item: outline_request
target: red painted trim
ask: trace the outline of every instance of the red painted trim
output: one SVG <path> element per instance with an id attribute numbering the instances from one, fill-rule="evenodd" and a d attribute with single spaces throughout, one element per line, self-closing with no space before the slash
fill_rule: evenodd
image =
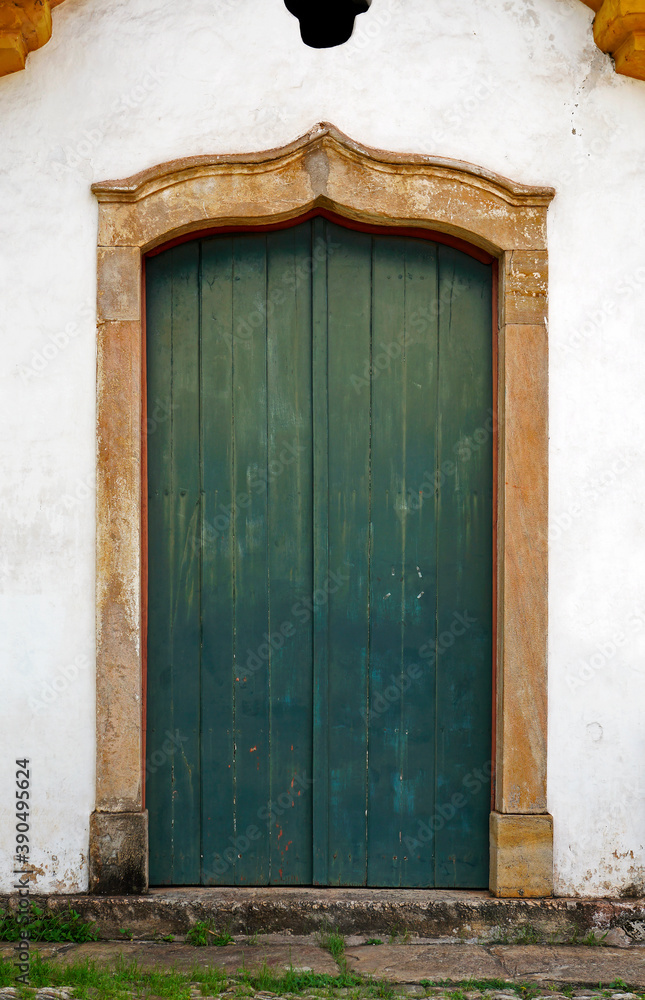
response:
<path id="1" fill-rule="evenodd" d="M 353 220 L 327 210 L 315 209 L 304 214 L 288 220 L 257 225 L 224 225 L 188 233 L 167 242 L 149 251 L 147 256 L 152 257 L 183 243 L 212 236 L 242 233 L 258 233 L 282 230 L 294 227 L 315 217 L 322 217 L 345 228 L 353 230 L 381 235 L 394 235 L 428 240 L 455 248 L 485 264 L 493 263 L 495 258 L 486 251 L 458 237 L 445 233 L 423 228 L 367 224 Z"/>
<path id="2" fill-rule="evenodd" d="M 141 456 L 141 622 L 142 636 L 141 640 L 142 652 L 142 807 L 145 810 L 146 780 L 147 696 L 147 646 L 148 624 L 148 527 L 147 420 L 147 350 L 146 327 L 146 281 L 144 256 L 142 260 L 141 283 Z"/>
<path id="3" fill-rule="evenodd" d="M 497 643 L 498 627 L 497 623 L 498 601 L 498 504 L 499 432 L 498 423 L 499 317 L 498 313 L 499 303 L 499 262 L 494 260 L 492 266 L 492 357 L 493 461 L 493 497 L 492 501 L 493 519 L 493 570 L 492 595 L 492 736 L 491 759 L 492 763 L 491 786 L 491 811 L 495 810 L 496 788 L 497 708 L 498 680 L 498 658 Z"/>

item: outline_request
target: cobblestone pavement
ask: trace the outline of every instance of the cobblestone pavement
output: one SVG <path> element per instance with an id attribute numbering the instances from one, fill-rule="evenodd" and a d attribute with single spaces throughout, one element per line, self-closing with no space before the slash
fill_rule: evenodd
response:
<path id="1" fill-rule="evenodd" d="M 458 943 L 415 938 L 386 943 L 376 939 L 346 938 L 340 959 L 342 970 L 359 975 L 366 986 L 314 989 L 307 985 L 292 1000 L 398 1000 L 436 997 L 451 1000 L 566 1000 L 645 1000 L 645 944 L 627 947 Z M 190 980 L 200 978 L 195 970 L 218 967 L 229 977 L 227 989 L 217 997 L 226 1000 L 272 1000 L 293 995 L 254 991 L 249 984 L 236 981 L 236 973 L 243 969 L 250 973 L 266 967 L 278 977 L 288 970 L 335 978 L 341 967 L 316 937 L 271 934 L 250 940 L 241 936 L 225 947 L 192 947 L 181 942 L 101 941 L 83 944 L 32 944 L 31 951 L 61 970 L 88 961 L 109 972 L 117 962 L 135 963 L 142 973 L 172 971 L 184 976 L 184 992 Z M 29 990 L 30 1000 L 74 1000 L 75 987 Z M 14 1000 L 22 995 L 13 988 L 0 988 L 0 1000 Z M 13 961 L 13 945 L 1 944 L 0 959 Z M 390 984 L 380 992 L 368 987 L 369 981 Z M 139 987 L 138 1000 L 157 1000 Z M 190 987 L 195 1000 L 203 996 L 197 984 Z M 95 1000 L 103 1000 L 96 991 L 89 991 Z"/>
<path id="2" fill-rule="evenodd" d="M 421 997 L 439 1000 L 497 1000 L 517 1000 L 520 996 L 516 991 L 489 990 L 485 991 L 444 987 L 436 989 L 420 989 L 416 987 L 404 987 L 396 990 L 391 1000 L 407 1000 L 411 997 Z M 531 993 L 531 1000 L 642 1000 L 645 994 L 603 989 L 594 990 L 574 990 L 565 994 L 555 991 L 544 990 Z M 44 988 L 30 991 L 31 1000 L 74 1000 L 74 989 L 65 988 Z M 198 986 L 191 986 L 191 997 L 195 1000 L 229 1000 L 234 994 L 228 991 L 214 996 L 203 994 Z M 280 995 L 280 1000 L 321 1000 L 321 994 Z M 20 1000 L 20 995 L 15 988 L 0 989 L 0 1000 Z M 277 995 L 269 992 L 257 992 L 249 995 L 249 1000 L 276 1000 Z M 335 990 L 333 996 L 341 998 L 347 996 L 350 990 Z M 146 1000 L 157 1000 L 150 995 Z"/>

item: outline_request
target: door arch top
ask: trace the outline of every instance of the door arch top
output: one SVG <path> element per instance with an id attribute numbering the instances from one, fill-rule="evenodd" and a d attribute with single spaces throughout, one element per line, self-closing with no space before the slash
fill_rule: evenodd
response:
<path id="1" fill-rule="evenodd" d="M 194 157 L 160 165 L 126 179 L 95 184 L 92 189 L 99 201 L 97 317 L 97 791 L 90 829 L 90 891 L 107 893 L 142 892 L 147 886 L 147 818 L 143 806 L 144 743 L 143 704 L 145 660 L 145 550 L 142 516 L 145 493 L 145 394 L 143 346 L 142 268 L 145 254 L 175 239 L 224 226 L 255 226 L 289 220 L 321 208 L 359 223 L 430 229 L 470 242 L 498 259 L 497 498 L 495 791 L 491 825 L 491 892 L 504 896 L 538 896 L 552 893 L 552 820 L 546 810 L 548 386 L 546 219 L 554 189 L 518 184 L 479 167 L 453 160 L 373 150 L 355 143 L 330 125 L 322 123 L 285 148 L 258 153 Z"/>
<path id="2" fill-rule="evenodd" d="M 293 218 L 315 208 L 325 208 L 357 221 L 396 225 L 431 225 L 434 229 L 463 238 L 496 255 L 507 249 L 538 250 L 546 249 L 546 210 L 555 193 L 552 188 L 520 185 L 490 171 L 461 161 L 435 157 L 386 152 L 357 144 L 331 125 L 323 122 L 284 148 L 257 153 L 190 157 L 161 164 L 124 179 L 95 183 L 92 189 L 100 203 L 99 236 L 100 246 L 137 246 L 144 252 L 176 237 L 226 223 L 253 225 Z"/>

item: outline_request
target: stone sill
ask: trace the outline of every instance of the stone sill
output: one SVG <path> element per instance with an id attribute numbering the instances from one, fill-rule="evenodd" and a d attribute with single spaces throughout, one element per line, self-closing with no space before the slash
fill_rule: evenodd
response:
<path id="1" fill-rule="evenodd" d="M 129 896 L 56 895 L 40 896 L 34 893 L 31 900 L 58 913 L 70 906 L 86 921 L 96 921 L 103 939 L 121 939 L 120 928 L 128 927 L 137 941 L 183 934 L 197 921 L 214 919 L 234 935 L 259 932 L 304 935 L 316 933 L 325 925 L 335 926 L 342 935 L 365 934 L 384 937 L 403 930 L 421 938 L 488 943 L 508 939 L 509 943 L 530 930 L 533 940 L 557 943 L 584 939 L 592 931 L 601 935 L 614 928 L 626 929 L 636 944 L 645 939 L 645 899 L 594 899 L 580 898 L 498 899 L 483 891 L 432 889 L 402 889 L 245 887 L 225 888 L 196 887 L 192 888 L 155 888 L 145 895 Z M 16 904 L 15 896 L 0 896 L 0 908 Z"/>

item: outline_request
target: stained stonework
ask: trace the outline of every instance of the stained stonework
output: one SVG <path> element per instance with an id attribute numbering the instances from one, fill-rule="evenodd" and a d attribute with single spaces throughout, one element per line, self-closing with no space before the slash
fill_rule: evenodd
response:
<path id="1" fill-rule="evenodd" d="M 324 123 L 284 149 L 252 154 L 192 158 L 161 165 L 124 180 L 99 183 L 92 188 L 99 202 L 98 288 L 97 653 L 97 815 L 143 811 L 143 652 L 145 639 L 141 596 L 145 555 L 140 513 L 144 494 L 141 408 L 144 391 L 142 364 L 143 317 L 140 293 L 143 254 L 172 240 L 225 226 L 270 224 L 322 209 L 361 223 L 424 228 L 462 238 L 498 258 L 499 289 L 497 456 L 496 769 L 495 808 L 498 813 L 534 817 L 547 840 L 553 827 L 546 811 L 547 466 L 548 425 L 546 299 L 547 284 L 546 215 L 554 190 L 518 184 L 470 164 L 438 158 L 395 154 L 362 147 Z M 499 876 L 507 862 L 494 853 L 490 883 L 501 896 L 540 886 L 543 896 L 552 892 L 552 870 L 532 850 L 534 825 L 513 828 L 526 833 L 526 885 Z M 100 869 L 103 846 L 97 819 L 93 821 L 94 870 Z M 531 873 L 531 857 L 539 861 L 539 873 Z M 123 886 L 130 885 L 130 875 L 124 871 Z"/>
<path id="2" fill-rule="evenodd" d="M 490 817 L 491 892 L 496 896 L 509 898 L 518 897 L 526 898 L 547 896 L 552 894 L 553 844 L 553 823 L 550 815 L 527 816 L 523 815 L 505 815 L 495 812 Z"/>
<path id="3" fill-rule="evenodd" d="M 101 895 L 139 894 L 145 892 L 148 886 L 148 813 L 142 812 L 103 813 L 95 812 L 90 819 L 90 874 L 89 891 Z"/>

